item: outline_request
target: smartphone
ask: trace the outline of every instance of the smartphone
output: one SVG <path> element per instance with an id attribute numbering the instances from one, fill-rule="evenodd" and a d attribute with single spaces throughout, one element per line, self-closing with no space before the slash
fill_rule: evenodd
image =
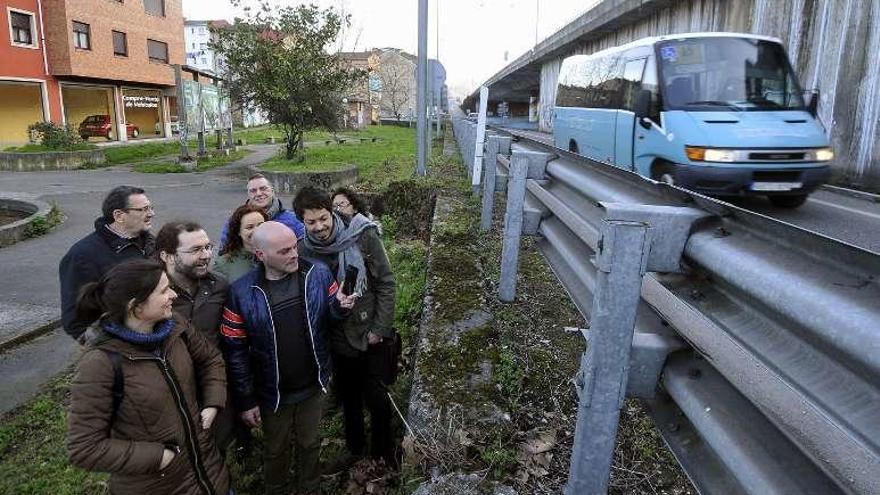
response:
<path id="1" fill-rule="evenodd" d="M 342 293 L 347 296 L 352 294 L 355 289 L 355 285 L 356 283 L 359 271 L 357 267 L 350 264 L 346 269 L 342 289 Z"/>

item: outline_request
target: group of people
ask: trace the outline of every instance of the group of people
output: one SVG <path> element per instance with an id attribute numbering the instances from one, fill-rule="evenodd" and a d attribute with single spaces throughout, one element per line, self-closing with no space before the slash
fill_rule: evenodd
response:
<path id="1" fill-rule="evenodd" d="M 356 194 L 343 188 L 331 194 L 311 187 L 302 188 L 293 201 L 293 211 L 285 209 L 266 177 L 256 174 L 247 181 L 248 201 L 233 212 L 220 235 L 217 253 L 207 231 L 194 221 L 169 221 L 153 237 L 154 208 L 143 188 L 117 186 L 105 198 L 93 232 L 73 245 L 59 264 L 63 327 L 86 348 L 72 383 L 67 446 L 71 463 L 86 469 L 110 473 L 111 493 L 234 494 L 225 459 L 228 448 L 250 449 L 251 428 L 263 429 L 263 473 L 267 494 L 320 493 L 320 427 L 326 395 L 332 390 L 342 406 L 347 454 L 332 466 L 339 471 L 366 456 L 382 459 L 390 467 L 397 466 L 391 428 L 391 403 L 386 391 L 396 375 L 400 341 L 394 329 L 395 280 L 377 228 Z M 370 442 L 365 435 L 364 408 L 370 415 Z"/>

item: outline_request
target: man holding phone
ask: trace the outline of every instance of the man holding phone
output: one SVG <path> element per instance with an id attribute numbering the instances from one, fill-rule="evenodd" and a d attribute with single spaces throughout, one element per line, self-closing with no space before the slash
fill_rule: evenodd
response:
<path id="1" fill-rule="evenodd" d="M 390 466 L 396 466 L 391 437 L 391 405 L 385 391 L 395 378 L 398 338 L 393 327 L 395 296 L 395 279 L 375 224 L 359 213 L 348 219 L 333 211 L 330 195 L 309 186 L 299 192 L 294 201 L 294 212 L 302 219 L 306 229 L 306 235 L 300 244 L 300 251 L 303 256 L 317 259 L 327 264 L 343 286 L 343 293 L 355 295 L 357 299 L 349 318 L 336 324 L 328 333 L 338 388 L 343 407 L 346 441 L 349 454 L 337 464 L 339 468 L 346 467 L 365 455 L 364 406 L 369 410 L 371 421 L 370 457 L 383 458 Z"/>

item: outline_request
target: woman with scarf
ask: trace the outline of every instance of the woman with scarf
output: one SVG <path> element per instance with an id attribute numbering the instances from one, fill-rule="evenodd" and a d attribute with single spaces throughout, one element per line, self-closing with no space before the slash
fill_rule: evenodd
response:
<path id="1" fill-rule="evenodd" d="M 114 266 L 100 281 L 84 286 L 77 305 L 77 313 L 99 319 L 97 335 L 89 344 L 79 363 L 72 383 L 67 445 L 71 463 L 84 469 L 110 473 L 110 493 L 124 493 L 227 495 L 230 491 L 229 474 L 214 443 L 210 429 L 219 409 L 226 403 L 225 369 L 221 355 L 198 331 L 172 318 L 172 301 L 176 296 L 161 263 L 151 260 L 133 260 Z"/>
<path id="2" fill-rule="evenodd" d="M 393 273 L 375 224 L 359 213 L 349 218 L 334 212 L 330 197 L 326 193 L 311 187 L 301 189 L 294 201 L 294 210 L 306 227 L 306 234 L 300 244 L 300 254 L 321 261 L 328 265 L 342 287 L 350 286 L 358 298 L 349 318 L 326 331 L 332 350 L 336 382 L 343 407 L 346 441 L 349 455 L 337 463 L 337 469 L 346 467 L 367 453 L 364 429 L 364 404 L 370 413 L 371 435 L 369 455 L 397 465 L 391 441 L 391 406 L 386 394 L 387 386 L 393 382 L 397 366 L 395 350 L 399 347 L 399 340 L 393 327 L 395 296 L 395 283 Z M 352 273 L 355 268 L 357 273 L 355 281 L 345 280 L 347 273 Z"/>

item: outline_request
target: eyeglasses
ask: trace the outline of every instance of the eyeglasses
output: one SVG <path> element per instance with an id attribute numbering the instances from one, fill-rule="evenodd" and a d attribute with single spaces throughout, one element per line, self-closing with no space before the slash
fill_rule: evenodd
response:
<path id="1" fill-rule="evenodd" d="M 247 191 L 251 194 L 257 194 L 255 193 L 260 192 L 264 193 L 269 192 L 272 190 L 271 186 L 261 186 L 258 188 L 252 188 Z"/>
<path id="2" fill-rule="evenodd" d="M 209 243 L 203 246 L 196 246 L 190 249 L 185 251 L 180 251 L 184 254 L 191 255 L 196 255 L 203 251 L 210 253 L 212 253 L 214 249 L 214 245 Z"/>
<path id="3" fill-rule="evenodd" d="M 351 203 L 347 201 L 343 201 L 339 202 L 333 203 L 334 208 L 339 209 L 346 208 L 352 205 L 351 204 Z"/>
<path id="4" fill-rule="evenodd" d="M 142 213 L 150 212 L 154 212 L 154 210 L 153 206 L 148 204 L 148 205 L 141 207 L 129 207 L 125 208 L 125 211 L 136 211 Z"/>

